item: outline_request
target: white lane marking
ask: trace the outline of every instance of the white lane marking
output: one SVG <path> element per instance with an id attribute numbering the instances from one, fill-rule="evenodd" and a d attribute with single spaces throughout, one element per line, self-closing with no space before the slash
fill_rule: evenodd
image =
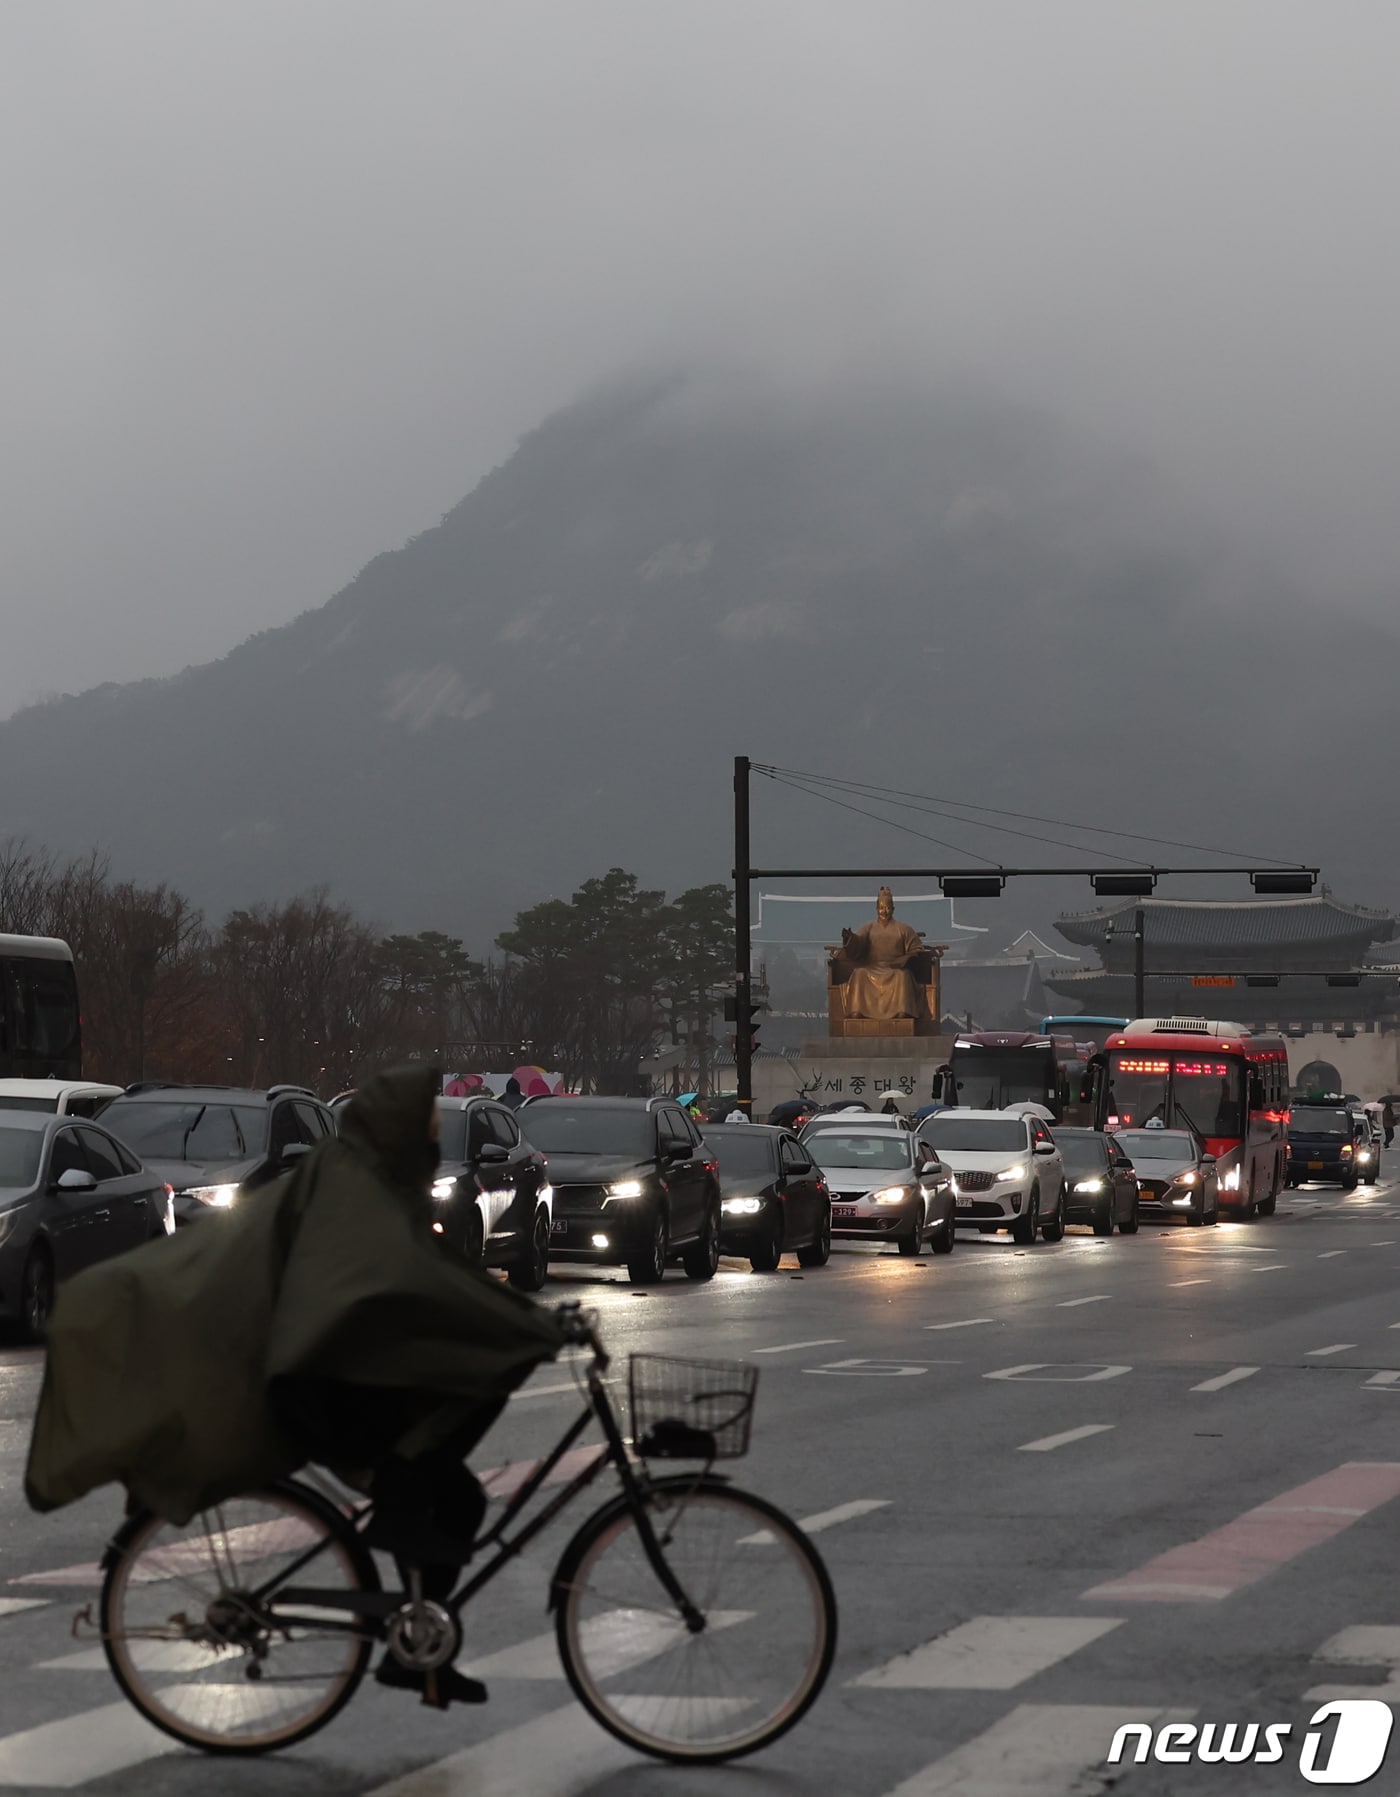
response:
<path id="1" fill-rule="evenodd" d="M 634 1753 L 601 1732 L 579 1705 L 571 1703 L 537 1719 L 484 1739 L 368 1792 L 365 1797 L 473 1797 L 488 1790 L 492 1797 L 536 1797 L 547 1789 L 587 1789 L 588 1783 L 637 1764 Z"/>
<path id="2" fill-rule="evenodd" d="M 821 1338 L 766 1347 L 752 1350 L 753 1355 L 765 1355 L 780 1354 L 828 1345 L 840 1345 L 846 1338 Z"/>
<path id="3" fill-rule="evenodd" d="M 1289 1263 L 1273 1263 L 1263 1266 L 1253 1266 L 1247 1270 L 1253 1273 L 1260 1273 L 1275 1270 L 1285 1270 Z"/>
<path id="4" fill-rule="evenodd" d="M 993 1323 L 996 1319 L 984 1317 L 979 1317 L 951 1322 L 936 1323 L 922 1326 L 927 1330 L 947 1330 Z"/>
<path id="5" fill-rule="evenodd" d="M 1194 1286 L 1213 1282 L 1209 1279 L 1205 1278 L 1198 1278 L 1182 1281 L 1170 1282 L 1173 1289 L 1178 1289 L 1183 1287 Z"/>
<path id="6" fill-rule="evenodd" d="M 1318 1686 L 1305 1691 L 1304 1698 L 1310 1701 L 1333 1701 L 1350 1698 L 1374 1698 L 1393 1703 L 1400 1695 L 1400 1628 L 1387 1625 L 1357 1625 L 1342 1630 L 1322 1645 L 1313 1657 L 1317 1660 L 1339 1665 L 1381 1665 L 1389 1668 L 1389 1675 L 1383 1683 L 1369 1683 L 1363 1688 L 1356 1686 Z"/>
<path id="7" fill-rule="evenodd" d="M 1111 1295 L 1105 1294 L 1101 1294 L 1077 1298 L 1073 1300 L 1062 1301 L 1055 1307 L 1066 1308 L 1077 1307 L 1103 1301 L 1109 1301 Z"/>
<path id="8" fill-rule="evenodd" d="M 1225 1373 L 1208 1379 L 1190 1388 L 1193 1392 L 1215 1392 L 1256 1374 L 1261 1370 L 1258 1366 L 1238 1366 Z"/>
<path id="9" fill-rule="evenodd" d="M 1374 1374 L 1364 1382 L 1366 1387 L 1393 1389 L 1400 1384 L 1400 1371 L 1382 1371 Z"/>
<path id="10" fill-rule="evenodd" d="M 209 1669 L 217 1664 L 214 1651 L 199 1642 L 137 1639 L 127 1642 L 127 1653 L 133 1664 L 144 1671 L 181 1673 Z M 108 1663 L 104 1649 L 100 1647 L 81 1650 L 39 1663 L 36 1670 L 85 1671 L 107 1669 Z"/>
<path id="11" fill-rule="evenodd" d="M 856 1686 L 897 1689 L 1010 1690 L 1055 1665 L 1122 1624 L 1120 1619 L 1075 1617 L 979 1616 L 853 1680 Z"/>
<path id="12" fill-rule="evenodd" d="M 1342 1256 L 1348 1251 L 1344 1250 L 1336 1250 L 1320 1253 L 1316 1258 L 1333 1258 Z"/>
<path id="13" fill-rule="evenodd" d="M 1112 1429 L 1114 1425 L 1087 1424 L 1021 1445 L 1017 1451 L 1048 1452 Z"/>
<path id="14" fill-rule="evenodd" d="M 885 1797 L 1061 1797 L 1082 1787 L 1083 1774 L 1101 1769 L 1117 1729 L 1131 1723 L 1146 1723 L 1154 1728 L 1167 1721 L 1190 1721 L 1196 1711 L 1104 1706 L 1098 1705 L 1021 1705 L 972 1740 L 903 1781 Z"/>
<path id="15" fill-rule="evenodd" d="M 179 1751 L 181 1745 L 148 1722 L 123 1700 L 0 1738 L 0 1783 L 63 1790 L 133 1767 L 153 1757 Z"/>
<path id="16" fill-rule="evenodd" d="M 683 1643 L 690 1638 L 681 1618 L 640 1612 L 634 1609 L 618 1608 L 584 1620 L 582 1631 L 590 1668 L 601 1678 L 633 1669 Z M 505 1678 L 529 1681 L 551 1681 L 564 1679 L 554 1630 L 483 1657 L 457 1662 L 465 1672 L 484 1680 Z M 707 1628 L 724 1629 L 752 1618 L 753 1612 L 715 1611 L 707 1614 Z"/>
<path id="17" fill-rule="evenodd" d="M 928 1362 L 922 1363 L 886 1361 L 857 1357 L 817 1367 L 804 1367 L 802 1373 L 834 1376 L 879 1377 L 912 1376 L 926 1373 L 930 1364 L 960 1364 L 956 1362 Z"/>
<path id="18" fill-rule="evenodd" d="M 1134 1369 L 1129 1365 L 1094 1363 L 1028 1363 L 982 1374 L 984 1379 L 1007 1381 L 1020 1379 L 1029 1375 L 1047 1374 L 1039 1380 L 1029 1378 L 1027 1382 L 1055 1382 L 1070 1383 L 1099 1382 L 1128 1374 Z M 1062 1365 L 1072 1369 L 1068 1376 L 1053 1369 Z M 1095 1370 L 1085 1371 L 1080 1369 L 1089 1365 Z"/>
<path id="19" fill-rule="evenodd" d="M 0 1617 L 6 1616 L 38 1607 L 45 1607 L 50 1600 L 35 1598 L 31 1599 L 13 1598 L 0 1598 Z"/>
<path id="20" fill-rule="evenodd" d="M 1311 1357 L 1318 1358 L 1331 1356 L 1354 1348 L 1358 1345 L 1354 1343 L 1339 1343 L 1323 1347 L 1316 1350 L 1307 1351 L 1304 1357 Z"/>
<path id="21" fill-rule="evenodd" d="M 815 1534 L 890 1505 L 892 1500 L 863 1500 L 852 1501 L 798 1520 L 798 1527 L 808 1534 Z M 736 1545 L 743 1546 L 770 1544 L 775 1537 L 766 1529 L 738 1538 Z"/>
<path id="22" fill-rule="evenodd" d="M 1391 1238 L 1374 1242 L 1369 1246 L 1376 1247 L 1380 1247 L 1396 1245 L 1395 1239 Z"/>

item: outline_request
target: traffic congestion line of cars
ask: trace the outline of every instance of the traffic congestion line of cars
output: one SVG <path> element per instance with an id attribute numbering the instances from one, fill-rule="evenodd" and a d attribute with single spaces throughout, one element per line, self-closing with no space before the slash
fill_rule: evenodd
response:
<path id="1" fill-rule="evenodd" d="M 952 1253 L 959 1229 L 1008 1233 L 1022 1246 L 1061 1239 L 1067 1224 L 1088 1224 L 1098 1236 L 1135 1233 L 1143 1216 L 1214 1225 L 1227 1198 L 1214 1158 L 1194 1131 L 1154 1124 L 1112 1132 L 1057 1125 L 1034 1104 L 991 1110 L 940 1108 L 915 1120 L 849 1105 L 822 1111 L 782 1106 L 770 1124 L 704 1123 L 673 1098 L 536 1096 L 519 1107 L 477 1094 L 440 1100 L 440 1163 L 432 1188 L 433 1230 L 456 1252 L 527 1290 L 540 1290 L 552 1262 L 623 1267 L 636 1285 L 656 1283 L 677 1263 L 693 1282 L 712 1279 L 722 1255 L 745 1257 L 756 1272 L 772 1272 L 790 1252 L 804 1269 L 827 1265 L 834 1241 L 892 1243 L 901 1256 Z M 337 1111 L 303 1086 L 250 1090 L 148 1081 L 124 1089 L 76 1081 L 0 1081 L 0 1320 L 41 1337 L 58 1284 L 80 1268 L 234 1206 L 243 1195 L 281 1176 L 337 1128 Z M 1378 1177 L 1383 1134 L 1379 1110 L 1340 1094 L 1295 1100 L 1288 1132 L 1287 1182 L 1330 1181 L 1349 1191 Z"/>

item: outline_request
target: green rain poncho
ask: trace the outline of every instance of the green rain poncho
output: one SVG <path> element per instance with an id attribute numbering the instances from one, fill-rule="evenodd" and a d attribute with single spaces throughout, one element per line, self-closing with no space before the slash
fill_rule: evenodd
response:
<path id="1" fill-rule="evenodd" d="M 39 1511 L 56 1508 L 111 1480 L 123 1482 L 137 1500 L 178 1524 L 221 1500 L 297 1470 L 313 1453 L 274 1401 L 278 1389 L 302 1393 L 333 1385 L 373 1388 L 376 1441 L 400 1398 L 403 1428 L 394 1450 L 408 1459 L 461 1432 L 462 1421 L 499 1403 L 562 1344 L 551 1313 L 444 1253 L 429 1229 L 429 1117 L 438 1082 L 424 1070 L 375 1075 L 346 1107 L 341 1137 L 318 1145 L 292 1174 L 187 1229 L 79 1274 L 61 1289 L 48 1336 L 48 1359 L 26 1474 L 26 1497 Z M 374 1452 L 350 1431 L 335 1464 L 353 1482 L 364 1482 Z"/>

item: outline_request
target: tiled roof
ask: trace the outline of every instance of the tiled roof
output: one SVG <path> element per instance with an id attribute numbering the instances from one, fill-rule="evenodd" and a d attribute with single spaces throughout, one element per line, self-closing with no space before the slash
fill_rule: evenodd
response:
<path id="1" fill-rule="evenodd" d="M 1328 895 L 1277 900 L 1201 901 L 1153 899 L 1133 900 L 1101 910 L 1061 915 L 1056 921 L 1057 931 L 1075 945 L 1101 947 L 1107 938 L 1117 947 L 1131 940 L 1134 910 L 1140 906 L 1147 913 L 1146 940 L 1155 948 L 1248 949 L 1338 944 L 1349 941 L 1366 945 L 1395 937 L 1398 920 L 1390 913 L 1341 904 Z"/>

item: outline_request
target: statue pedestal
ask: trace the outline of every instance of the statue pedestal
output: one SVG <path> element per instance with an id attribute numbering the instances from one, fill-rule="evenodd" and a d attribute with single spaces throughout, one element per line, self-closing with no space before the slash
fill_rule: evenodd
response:
<path id="1" fill-rule="evenodd" d="M 822 1105 L 858 1100 L 877 1110 L 890 1093 L 898 1099 L 903 1110 L 910 1112 L 931 1101 L 933 1075 L 949 1060 L 953 1042 L 952 1036 L 914 1036 L 911 1020 L 897 1020 L 911 1023 L 908 1035 L 889 1035 L 890 1024 L 872 1026 L 883 1031 L 879 1036 L 814 1038 L 804 1041 L 800 1058 L 787 1062 L 757 1060 L 753 1069 L 755 1122 L 763 1120 L 774 1105 L 782 1100 L 807 1095 Z"/>

